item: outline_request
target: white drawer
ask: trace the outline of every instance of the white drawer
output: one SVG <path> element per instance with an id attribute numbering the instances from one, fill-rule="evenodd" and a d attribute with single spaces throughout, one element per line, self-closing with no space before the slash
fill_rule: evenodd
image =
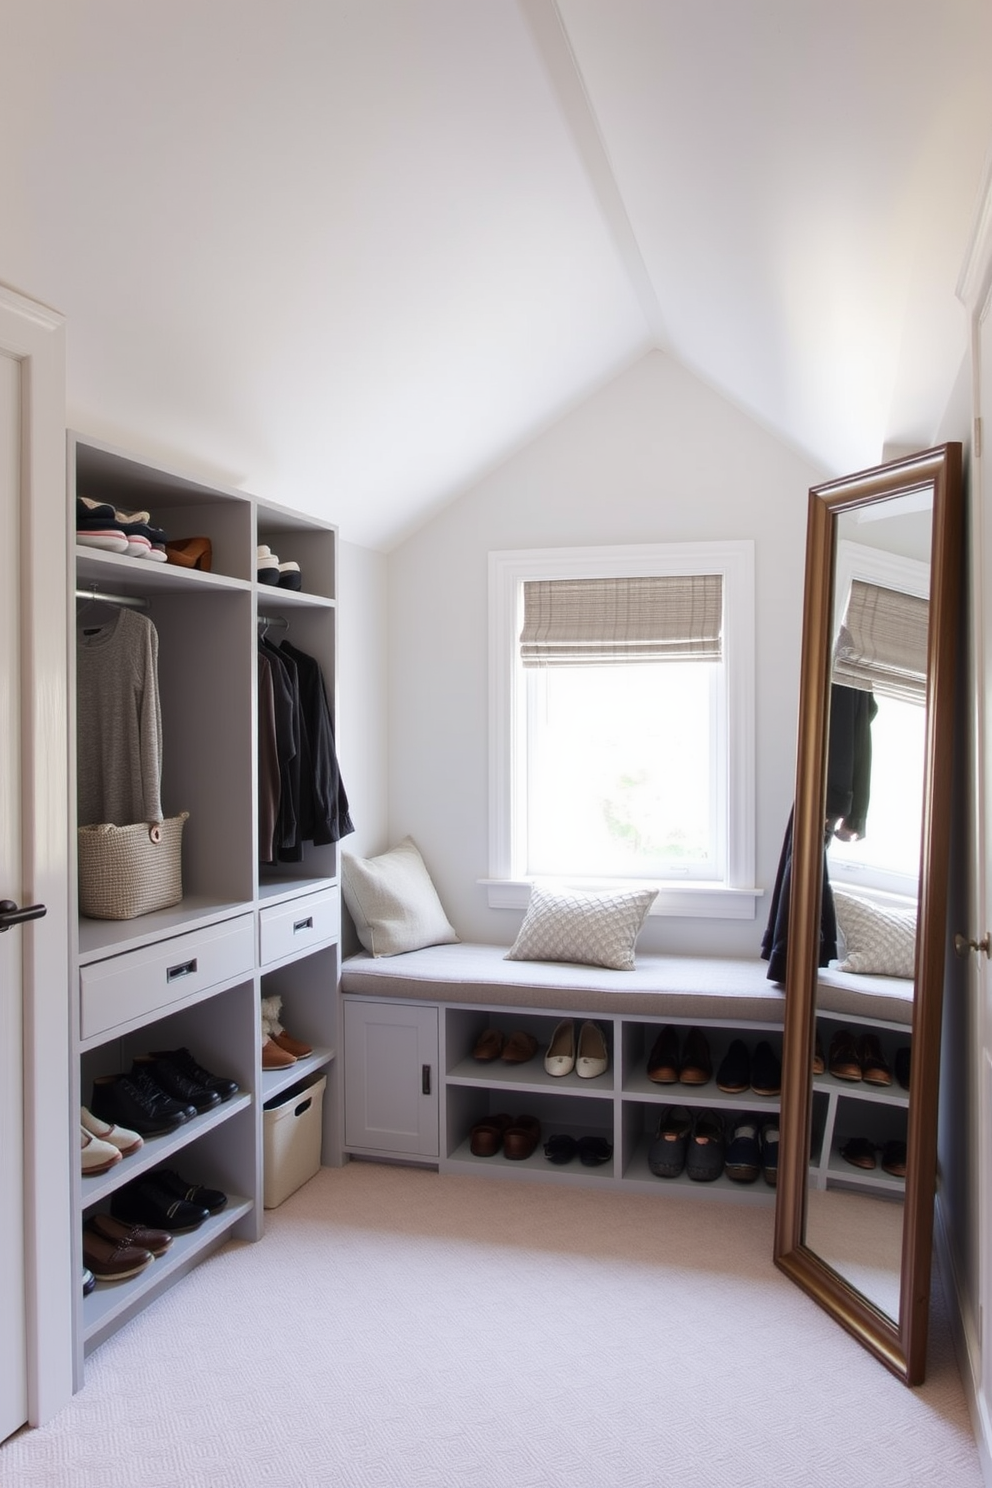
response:
<path id="1" fill-rule="evenodd" d="M 259 961 L 264 967 L 340 937 L 340 903 L 338 890 L 330 890 L 259 910 Z"/>
<path id="2" fill-rule="evenodd" d="M 155 1013 L 165 1012 L 212 985 L 243 975 L 251 975 L 254 968 L 253 917 L 249 914 L 80 968 L 80 1036 L 84 1041 Z"/>

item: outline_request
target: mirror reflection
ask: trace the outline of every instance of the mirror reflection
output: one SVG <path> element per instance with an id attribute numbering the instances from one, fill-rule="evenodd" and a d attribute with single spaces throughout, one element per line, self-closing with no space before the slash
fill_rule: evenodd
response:
<path id="1" fill-rule="evenodd" d="M 821 968 L 817 980 L 806 1242 L 809 1247 L 896 1324 L 899 1318 L 916 935 L 924 797 L 932 491 L 927 489 L 836 514 L 824 834 L 826 882 Z"/>

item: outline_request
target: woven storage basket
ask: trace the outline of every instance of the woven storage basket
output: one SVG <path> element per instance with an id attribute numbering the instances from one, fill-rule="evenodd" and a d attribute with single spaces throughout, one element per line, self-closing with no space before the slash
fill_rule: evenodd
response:
<path id="1" fill-rule="evenodd" d="M 176 904 L 182 899 L 181 846 L 183 826 L 190 813 L 184 812 L 161 822 L 128 825 L 94 824 L 78 828 L 79 911 L 83 916 L 101 919 L 126 920 Z"/>

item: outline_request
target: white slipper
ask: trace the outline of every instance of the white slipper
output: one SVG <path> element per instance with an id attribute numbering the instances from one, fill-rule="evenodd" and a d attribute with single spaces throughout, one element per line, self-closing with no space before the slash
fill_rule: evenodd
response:
<path id="1" fill-rule="evenodd" d="M 108 529 L 93 531 L 77 531 L 76 540 L 78 544 L 92 547 L 112 552 L 126 553 L 128 548 L 128 539 L 122 532 Z"/>
<path id="2" fill-rule="evenodd" d="M 81 1106 L 81 1127 L 94 1138 L 103 1143 L 111 1145 L 124 1156 L 136 1151 L 144 1145 L 144 1138 L 133 1130 L 106 1122 L 94 1116 L 86 1107 Z"/>
<path id="3" fill-rule="evenodd" d="M 147 559 L 157 562 L 168 562 L 168 555 L 164 548 L 151 544 L 148 551 L 140 555 Z"/>
<path id="4" fill-rule="evenodd" d="M 127 555 L 134 557 L 143 557 L 151 550 L 151 542 L 148 538 L 135 534 L 127 536 Z"/>

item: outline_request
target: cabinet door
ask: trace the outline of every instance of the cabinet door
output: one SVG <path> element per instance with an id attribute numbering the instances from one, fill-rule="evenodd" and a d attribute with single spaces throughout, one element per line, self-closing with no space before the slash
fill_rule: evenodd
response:
<path id="1" fill-rule="evenodd" d="M 345 998 L 344 1009 L 345 1148 L 389 1155 L 434 1158 L 438 1157 L 438 1019 L 436 1006 Z"/>

